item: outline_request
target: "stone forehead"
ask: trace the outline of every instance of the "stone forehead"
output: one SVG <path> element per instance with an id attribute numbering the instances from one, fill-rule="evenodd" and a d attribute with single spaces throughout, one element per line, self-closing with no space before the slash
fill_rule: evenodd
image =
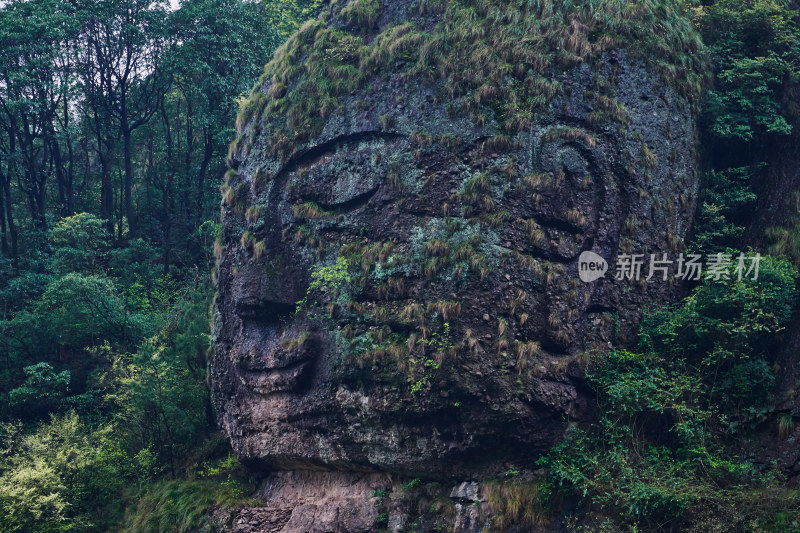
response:
<path id="1" fill-rule="evenodd" d="M 564 94 L 560 74 L 594 62 L 614 64 L 613 55 L 623 49 L 646 65 L 665 84 L 691 100 L 697 96 L 703 61 L 698 37 L 677 3 L 666 0 L 629 1 L 597 0 L 575 5 L 568 1 L 510 2 L 456 0 L 449 2 L 388 2 L 358 0 L 332 3 L 319 18 L 306 24 L 277 51 L 250 97 L 242 104 L 237 123 L 239 137 L 231 148 L 232 164 L 246 158 L 255 147 L 266 163 L 275 168 L 292 156 L 344 129 L 403 129 L 402 117 L 407 117 L 409 108 L 420 111 L 407 118 L 415 128 L 426 127 L 431 133 L 451 129 L 470 132 L 477 127 L 498 135 L 513 135 L 535 123 L 534 115 L 546 111 L 553 100 Z M 614 101 L 614 68 L 610 68 L 599 79 L 587 80 L 596 104 L 591 118 L 596 121 L 621 120 L 619 105 Z M 371 93 L 394 99 L 376 110 Z M 425 117 L 424 109 L 436 109 L 434 117 Z"/>

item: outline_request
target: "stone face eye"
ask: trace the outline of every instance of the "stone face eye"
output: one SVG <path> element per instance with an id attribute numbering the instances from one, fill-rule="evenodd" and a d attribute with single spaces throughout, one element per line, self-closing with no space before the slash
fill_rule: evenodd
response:
<path id="1" fill-rule="evenodd" d="M 289 194 L 292 202 L 314 202 L 324 210 L 343 213 L 352 211 L 366 204 L 377 191 L 381 184 L 394 172 L 403 172 L 393 161 L 391 154 L 396 152 L 398 146 L 393 140 L 373 135 L 368 135 L 363 137 L 353 136 L 335 142 L 319 155 L 313 155 L 300 161 L 291 174 L 289 180 Z"/>

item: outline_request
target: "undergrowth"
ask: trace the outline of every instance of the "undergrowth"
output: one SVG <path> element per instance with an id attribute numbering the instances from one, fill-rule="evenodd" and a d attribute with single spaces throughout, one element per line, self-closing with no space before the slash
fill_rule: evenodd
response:
<path id="1" fill-rule="evenodd" d="M 205 480 L 170 480 L 154 483 L 126 516 L 122 531 L 127 533 L 158 532 L 169 531 L 179 533 L 194 531 L 208 520 L 208 512 L 211 507 L 232 507 L 238 505 L 255 504 L 242 496 L 242 490 L 234 483 L 227 481 Z"/>
<path id="2" fill-rule="evenodd" d="M 548 468 L 553 488 L 578 497 L 592 510 L 588 518 L 599 526 L 605 517 L 619 530 L 673 531 L 678 530 L 709 531 L 797 531 L 800 523 L 800 494 L 781 486 L 783 481 L 777 467 L 765 468 L 734 454 L 735 441 L 770 416 L 771 386 L 774 380 L 774 342 L 789 318 L 796 298 L 796 273 L 787 262 L 764 257 L 757 280 L 739 279 L 730 268 L 730 279 L 706 280 L 675 308 L 653 312 L 643 322 L 637 351 L 618 350 L 606 356 L 596 356 L 586 375 L 597 394 L 598 420 L 587 429 L 571 428 L 564 441 L 539 462 Z"/>

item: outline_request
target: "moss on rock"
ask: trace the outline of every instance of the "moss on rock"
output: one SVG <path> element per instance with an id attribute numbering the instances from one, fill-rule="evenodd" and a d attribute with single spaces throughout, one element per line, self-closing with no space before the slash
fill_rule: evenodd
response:
<path id="1" fill-rule="evenodd" d="M 610 51 L 624 49 L 633 56 L 653 65 L 666 84 L 676 87 L 683 96 L 695 101 L 702 84 L 702 45 L 682 2 L 667 0 L 590 0 L 579 4 L 570 0 L 505 1 L 499 0 L 454 0 L 447 3 L 421 2 L 407 8 L 410 12 L 401 23 L 383 22 L 380 0 L 354 0 L 334 3 L 316 20 L 310 21 L 277 50 L 249 98 L 242 102 L 237 124 L 241 136 L 247 129 L 252 138 L 266 129 L 272 153 L 286 159 L 305 142 L 321 132 L 327 118 L 339 109 L 345 96 L 370 90 L 367 81 L 396 75 L 423 80 L 437 89 L 439 96 L 451 100 L 451 113 L 469 115 L 480 124 L 494 120 L 503 132 L 513 134 L 530 126 L 537 111 L 544 109 L 562 88 L 552 75 L 595 60 Z M 596 119 L 610 118 L 624 124 L 627 113 L 612 97 L 598 90 Z M 419 13 L 438 12 L 431 30 L 421 27 Z M 366 31 L 376 27 L 377 33 Z"/>

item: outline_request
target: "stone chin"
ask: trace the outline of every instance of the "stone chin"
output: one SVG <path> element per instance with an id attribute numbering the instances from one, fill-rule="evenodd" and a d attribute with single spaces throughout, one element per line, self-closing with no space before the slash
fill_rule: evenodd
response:
<path id="1" fill-rule="evenodd" d="M 558 77 L 564 89 L 527 129 L 493 144 L 498 126 L 450 116 L 432 88 L 400 77 L 384 80 L 369 96 L 353 95 L 327 121 L 321 133 L 282 159 L 270 155 L 267 130 L 255 135 L 248 153 L 237 152 L 238 167 L 229 185 L 241 198 L 223 205 L 225 246 L 219 264 L 212 388 L 217 415 L 238 456 L 256 468 L 371 469 L 437 477 L 490 476 L 509 464 L 528 464 L 559 440 L 569 420 L 579 422 L 588 416 L 589 393 L 582 379 L 583 352 L 606 349 L 610 341 L 623 342 L 645 306 L 674 299 L 676 288 L 665 284 L 633 284 L 606 277 L 590 284 L 578 279 L 577 258 L 589 250 L 611 261 L 622 251 L 672 252 L 689 227 L 696 186 L 693 119 L 687 102 L 660 84 L 653 72 L 619 53 L 592 66 L 584 65 Z M 597 78 L 614 78 L 617 98 L 629 115 L 625 126 L 593 119 L 589 89 Z M 327 291 L 307 291 L 315 268 L 334 265 L 338 257 L 345 257 L 352 279 Z M 402 109 L 392 103 L 399 92 L 407 97 Z M 298 314 L 297 303 L 306 297 L 307 303 Z M 239 133 L 251 135 L 252 123 Z"/>

